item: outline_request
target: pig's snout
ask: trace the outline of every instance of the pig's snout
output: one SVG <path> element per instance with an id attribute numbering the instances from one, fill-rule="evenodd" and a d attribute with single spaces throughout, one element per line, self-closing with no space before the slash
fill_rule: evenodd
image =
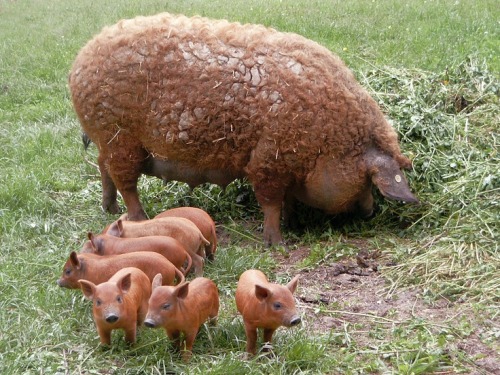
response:
<path id="1" fill-rule="evenodd" d="M 298 316 L 294 317 L 293 317 L 290 322 L 290 326 L 295 326 L 301 323 L 301 318 Z"/>
<path id="2" fill-rule="evenodd" d="M 106 322 L 111 323 L 116 323 L 114 322 L 118 321 L 119 317 L 115 314 L 109 314 L 111 315 L 106 316 Z"/>
<path id="3" fill-rule="evenodd" d="M 146 319 L 144 322 L 144 325 L 149 328 L 155 328 L 156 326 L 156 322 L 154 320 L 150 319 Z"/>

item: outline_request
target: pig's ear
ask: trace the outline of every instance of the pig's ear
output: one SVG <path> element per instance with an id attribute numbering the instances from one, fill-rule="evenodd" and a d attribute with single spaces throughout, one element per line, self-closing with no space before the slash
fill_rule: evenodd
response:
<path id="1" fill-rule="evenodd" d="M 255 294 L 258 300 L 261 301 L 262 301 L 268 298 L 272 295 L 272 292 L 267 288 L 257 284 L 255 286 Z"/>
<path id="2" fill-rule="evenodd" d="M 122 292 L 126 294 L 130 289 L 131 285 L 131 273 L 128 273 L 122 277 L 117 283 L 117 284 L 122 291 Z"/>
<path id="3" fill-rule="evenodd" d="M 80 268 L 80 262 L 78 258 L 77 253 L 74 251 L 73 250 L 70 254 L 70 261 L 73 267 L 77 269 Z"/>
<path id="4" fill-rule="evenodd" d="M 106 232 L 108 234 L 117 237 L 121 237 L 123 231 L 123 227 L 122 222 L 119 218 L 118 220 L 109 225 L 109 226 Z"/>
<path id="5" fill-rule="evenodd" d="M 300 277 L 301 276 L 297 275 L 285 286 L 291 291 L 292 295 L 295 291 L 298 285 L 298 281 Z"/>
<path id="6" fill-rule="evenodd" d="M 88 232 L 88 238 L 92 248 L 93 252 L 96 252 L 97 254 L 98 250 L 96 244 L 95 236 L 90 232 Z"/>
<path id="7" fill-rule="evenodd" d="M 176 289 L 174 293 L 174 297 L 175 295 L 180 299 L 184 299 L 188 295 L 189 289 L 189 282 L 186 282 L 176 287 Z"/>
<path id="8" fill-rule="evenodd" d="M 92 283 L 92 282 L 82 279 L 78 281 L 81 287 L 81 289 L 84 295 L 87 299 L 92 300 L 94 295 L 95 289 L 95 284 Z"/>
<path id="9" fill-rule="evenodd" d="M 158 273 L 154 278 L 152 282 L 152 290 L 153 290 L 158 287 L 162 285 L 162 277 L 161 273 Z"/>
<path id="10" fill-rule="evenodd" d="M 412 194 L 406 179 L 400 168 L 399 164 L 391 157 L 381 152 L 373 152 L 369 155 L 370 158 L 367 162 L 372 181 L 384 196 L 390 199 L 402 201 L 409 203 L 419 203 L 418 199 Z"/>
<path id="11" fill-rule="evenodd" d="M 120 218 L 118 221 L 117 219 L 117 224 L 119 232 L 119 237 L 122 237 L 123 231 L 123 222 Z"/>

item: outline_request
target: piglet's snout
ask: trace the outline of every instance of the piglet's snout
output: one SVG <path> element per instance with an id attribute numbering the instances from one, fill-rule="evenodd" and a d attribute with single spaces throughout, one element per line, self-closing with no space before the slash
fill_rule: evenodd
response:
<path id="1" fill-rule="evenodd" d="M 156 323 L 154 320 L 150 319 L 146 319 L 144 322 L 144 325 L 149 328 L 155 328 L 157 324 Z"/>
<path id="2" fill-rule="evenodd" d="M 295 326 L 301 323 L 301 318 L 298 316 L 293 317 L 290 321 L 290 326 Z"/>
<path id="3" fill-rule="evenodd" d="M 114 314 L 111 314 L 107 315 L 105 319 L 107 323 L 115 323 L 119 319 L 118 315 Z"/>

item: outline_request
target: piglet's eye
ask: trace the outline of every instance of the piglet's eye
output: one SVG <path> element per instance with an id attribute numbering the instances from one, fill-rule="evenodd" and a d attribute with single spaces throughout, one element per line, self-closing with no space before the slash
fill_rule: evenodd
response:
<path id="1" fill-rule="evenodd" d="M 95 301 L 95 305 L 98 306 L 99 306 L 103 303 L 102 302 L 100 299 L 96 299 Z"/>
<path id="2" fill-rule="evenodd" d="M 117 296 L 116 299 L 116 300 L 118 303 L 122 303 L 123 300 L 121 296 Z"/>
<path id="3" fill-rule="evenodd" d="M 66 275 L 70 275 L 72 270 L 71 268 L 67 268 L 67 270 L 66 268 L 64 272 L 65 274 Z"/>
<path id="4" fill-rule="evenodd" d="M 166 303 L 161 306 L 162 310 L 169 310 L 171 306 L 169 303 Z"/>
<path id="5" fill-rule="evenodd" d="M 276 310 L 278 310 L 282 308 L 282 304 L 280 302 L 276 302 L 273 304 L 273 308 Z"/>

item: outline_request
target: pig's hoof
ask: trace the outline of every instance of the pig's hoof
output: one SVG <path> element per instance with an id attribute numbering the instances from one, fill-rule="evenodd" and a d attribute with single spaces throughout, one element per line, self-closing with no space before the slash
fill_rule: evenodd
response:
<path id="1" fill-rule="evenodd" d="M 274 353 L 272 344 L 268 342 L 266 342 L 263 346 L 261 350 L 260 356 L 266 357 L 268 358 L 275 357 L 275 353 Z"/>
<path id="2" fill-rule="evenodd" d="M 102 210 L 105 212 L 112 214 L 117 214 L 121 212 L 121 210 L 116 200 L 113 202 L 103 202 L 102 205 Z"/>
<path id="3" fill-rule="evenodd" d="M 262 350 L 264 352 L 272 351 L 273 347 L 271 343 L 267 342 L 263 345 Z"/>

